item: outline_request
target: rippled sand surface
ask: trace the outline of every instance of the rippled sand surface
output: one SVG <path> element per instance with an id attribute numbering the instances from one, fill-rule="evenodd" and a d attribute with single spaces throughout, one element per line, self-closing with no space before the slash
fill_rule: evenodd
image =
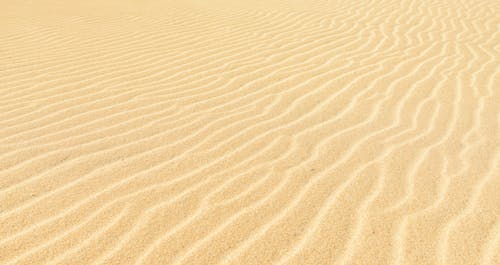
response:
<path id="1" fill-rule="evenodd" d="M 500 264 L 500 2 L 495 0 L 387 0 L 380 1 L 260 0 L 98 0 L 80 1 L 72 0 L 0 1 L 0 265 L 77 264 L 257 264 L 449 265 Z"/>

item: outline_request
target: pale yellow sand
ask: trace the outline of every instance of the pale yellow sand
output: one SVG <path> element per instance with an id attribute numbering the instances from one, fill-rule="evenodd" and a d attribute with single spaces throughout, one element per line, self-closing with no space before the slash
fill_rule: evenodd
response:
<path id="1" fill-rule="evenodd" d="M 451 265 L 500 264 L 500 0 L 386 0 L 382 1 L 230 0 L 60 0 L 0 1 L 0 264 L 145 264 L 381 264 Z"/>

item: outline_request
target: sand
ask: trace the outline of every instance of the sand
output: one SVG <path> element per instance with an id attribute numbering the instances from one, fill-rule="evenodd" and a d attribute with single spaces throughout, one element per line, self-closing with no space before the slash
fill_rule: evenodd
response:
<path id="1" fill-rule="evenodd" d="M 3 1 L 0 8 L 0 265 L 65 264 L 249 264 L 464 265 L 500 263 L 500 2 L 495 0 L 385 0 L 381 1 L 271 0 L 88 0 Z"/>

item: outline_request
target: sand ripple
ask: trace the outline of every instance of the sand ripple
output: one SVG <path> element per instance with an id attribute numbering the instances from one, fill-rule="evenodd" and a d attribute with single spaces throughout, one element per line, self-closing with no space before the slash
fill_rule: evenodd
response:
<path id="1" fill-rule="evenodd" d="M 270 0 L 266 1 L 191 0 L 173 1 L 65 1 L 45 0 L 3 2 L 0 16 L 0 264 L 336 264 L 500 264 L 500 29 L 500 2 L 492 0 L 464 1 L 433 0 L 335 1 Z"/>

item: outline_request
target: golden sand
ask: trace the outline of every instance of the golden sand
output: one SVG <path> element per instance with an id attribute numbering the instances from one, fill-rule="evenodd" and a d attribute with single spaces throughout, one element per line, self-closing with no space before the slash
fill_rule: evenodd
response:
<path id="1" fill-rule="evenodd" d="M 455 265 L 500 264 L 500 0 L 385 0 L 381 1 L 271 0 L 62 0 L 2 1 L 0 5 L 0 265 L 67 264 L 258 264 Z"/>

